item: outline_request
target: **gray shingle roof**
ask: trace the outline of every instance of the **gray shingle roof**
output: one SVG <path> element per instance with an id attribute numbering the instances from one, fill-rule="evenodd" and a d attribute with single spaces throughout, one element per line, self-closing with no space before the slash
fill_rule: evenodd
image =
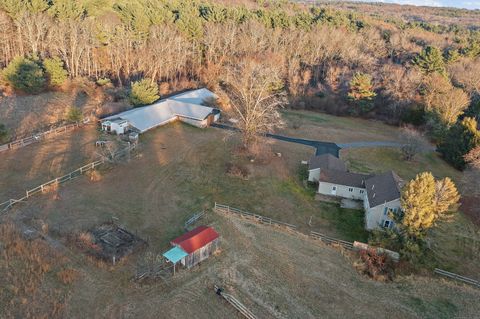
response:
<path id="1" fill-rule="evenodd" d="M 328 169 L 321 169 L 320 174 L 319 182 L 326 182 L 335 184 L 348 186 L 360 188 L 365 188 L 365 181 L 373 176 L 372 175 L 368 175 L 356 173 L 349 172 L 340 170 Z"/>
<path id="2" fill-rule="evenodd" d="M 308 169 L 310 170 L 319 168 L 324 169 L 329 169 L 346 172 L 347 170 L 345 165 L 343 161 L 336 157 L 330 154 L 321 154 L 323 155 L 316 156 L 312 156 L 309 161 L 308 164 L 309 165 Z"/>
<path id="3" fill-rule="evenodd" d="M 371 207 L 375 207 L 386 202 L 389 202 L 401 198 L 401 188 L 402 180 L 394 171 L 390 171 L 379 175 L 376 175 L 366 180 L 365 183 L 368 200 Z"/>

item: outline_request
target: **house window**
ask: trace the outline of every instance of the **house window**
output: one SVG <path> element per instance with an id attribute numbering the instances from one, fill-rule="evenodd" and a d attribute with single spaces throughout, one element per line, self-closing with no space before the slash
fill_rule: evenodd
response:
<path id="1" fill-rule="evenodd" d="M 391 222 L 387 220 L 384 222 L 384 227 L 386 228 L 390 228 L 390 226 Z"/>
<path id="2" fill-rule="evenodd" d="M 333 186 L 332 189 L 333 190 L 335 191 L 336 190 L 336 186 Z"/>
<path id="3" fill-rule="evenodd" d="M 389 208 L 387 207 L 384 208 L 384 213 L 383 213 L 385 217 L 387 215 Z"/>
<path id="4" fill-rule="evenodd" d="M 364 190 L 360 190 L 359 192 L 360 194 L 364 194 Z"/>
<path id="5" fill-rule="evenodd" d="M 353 192 L 353 188 L 349 188 L 349 192 Z"/>

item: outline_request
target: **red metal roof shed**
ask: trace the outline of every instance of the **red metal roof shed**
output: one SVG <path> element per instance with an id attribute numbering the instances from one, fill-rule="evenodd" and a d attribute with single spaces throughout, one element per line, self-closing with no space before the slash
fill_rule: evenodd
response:
<path id="1" fill-rule="evenodd" d="M 203 247 L 218 238 L 219 234 L 211 227 L 204 226 L 200 226 L 171 241 L 171 244 L 175 246 L 180 246 L 186 253 L 190 254 Z"/>

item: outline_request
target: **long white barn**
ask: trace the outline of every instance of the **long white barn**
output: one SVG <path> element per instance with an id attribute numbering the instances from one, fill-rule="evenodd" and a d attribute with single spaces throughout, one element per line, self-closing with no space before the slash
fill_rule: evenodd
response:
<path id="1" fill-rule="evenodd" d="M 194 90 L 179 94 L 166 99 L 161 100 L 151 105 L 136 108 L 114 115 L 107 117 L 102 120 L 102 129 L 106 131 L 113 132 L 117 134 L 123 134 L 130 128 L 141 133 L 145 132 L 156 127 L 178 120 L 199 127 L 205 127 L 214 122 L 218 121 L 220 114 L 220 110 L 203 105 L 210 101 L 214 101 L 217 97 L 214 93 L 205 88 Z"/>

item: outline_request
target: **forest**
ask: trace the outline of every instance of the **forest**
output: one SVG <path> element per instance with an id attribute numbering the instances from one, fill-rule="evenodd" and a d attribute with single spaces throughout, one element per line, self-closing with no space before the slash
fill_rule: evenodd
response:
<path id="1" fill-rule="evenodd" d="M 32 94 L 59 89 L 66 80 L 84 79 L 100 86 L 108 84 L 127 90 L 142 81 L 159 89 L 159 96 L 188 88 L 206 86 L 219 92 L 225 82 L 234 87 L 233 80 L 242 78 L 242 74 L 230 78 L 231 70 L 246 62 L 268 67 L 265 72 L 275 72 L 273 90 L 285 92 L 287 107 L 317 110 L 339 115 L 375 118 L 396 125 L 413 125 L 427 132 L 447 161 L 462 170 L 469 161 L 478 161 L 480 138 L 477 122 L 480 116 L 480 33 L 478 25 L 416 21 L 385 15 L 361 13 L 347 8 L 330 5 L 314 6 L 286 1 L 127 0 L 3 0 L 0 4 L 0 63 L 2 70 L 2 94 Z M 469 19 L 473 15 L 465 11 Z"/>

